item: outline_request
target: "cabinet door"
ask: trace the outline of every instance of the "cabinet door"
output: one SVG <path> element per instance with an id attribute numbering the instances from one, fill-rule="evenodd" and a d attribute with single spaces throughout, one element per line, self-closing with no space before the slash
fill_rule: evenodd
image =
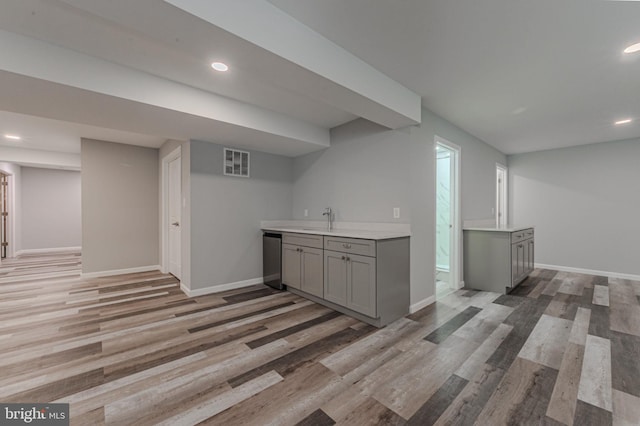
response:
<path id="1" fill-rule="evenodd" d="M 298 246 L 287 244 L 282 244 L 282 282 L 288 286 L 298 289 L 301 287 L 301 248 Z"/>
<path id="2" fill-rule="evenodd" d="M 376 258 L 349 254 L 347 257 L 347 284 L 348 294 L 347 307 L 353 310 L 371 317 L 376 317 Z"/>
<path id="3" fill-rule="evenodd" d="M 323 297 L 324 293 L 323 272 L 323 249 L 303 247 L 301 249 L 301 285 L 300 289 L 306 292 L 319 297 Z"/>
<path id="4" fill-rule="evenodd" d="M 535 267 L 535 261 L 534 250 L 535 246 L 533 237 L 527 241 L 528 250 L 527 263 L 527 273 L 529 273 L 533 271 Z"/>
<path id="5" fill-rule="evenodd" d="M 525 245 L 522 241 L 518 243 L 512 244 L 512 252 L 511 259 L 512 285 L 514 285 L 521 280 L 521 279 L 525 274 L 525 266 L 526 261 L 525 256 Z"/>
<path id="6" fill-rule="evenodd" d="M 346 255 L 342 253 L 324 250 L 324 299 L 343 306 L 347 306 L 347 268 Z"/>

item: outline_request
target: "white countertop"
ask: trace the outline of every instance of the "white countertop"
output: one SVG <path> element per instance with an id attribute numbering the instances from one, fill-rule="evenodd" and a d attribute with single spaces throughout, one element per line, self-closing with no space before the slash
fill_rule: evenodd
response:
<path id="1" fill-rule="evenodd" d="M 500 232 L 516 232 L 527 229 L 534 228 L 533 226 L 520 226 L 510 225 L 502 226 L 490 225 L 485 226 L 472 226 L 464 227 L 463 230 L 477 231 Z"/>
<path id="2" fill-rule="evenodd" d="M 261 223 L 262 231 L 299 233 L 364 239 L 379 240 L 408 237 L 410 233 L 408 225 L 402 224 L 350 223 L 351 224 L 339 223 L 333 230 L 328 231 L 326 226 L 317 226 L 318 223 L 300 221 L 300 223 L 295 223 L 298 221 L 265 221 Z"/>

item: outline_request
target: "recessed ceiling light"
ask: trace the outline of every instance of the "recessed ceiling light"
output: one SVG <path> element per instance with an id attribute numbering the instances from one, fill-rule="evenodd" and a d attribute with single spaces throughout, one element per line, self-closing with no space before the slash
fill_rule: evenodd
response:
<path id="1" fill-rule="evenodd" d="M 213 62 L 211 65 L 213 69 L 217 71 L 224 72 L 228 70 L 229 68 L 227 65 L 221 62 Z"/>
<path id="2" fill-rule="evenodd" d="M 639 52 L 640 50 L 640 43 L 635 43 L 635 44 L 628 46 L 623 52 L 628 54 L 633 53 Z"/>
<path id="3" fill-rule="evenodd" d="M 21 137 L 16 135 L 6 134 L 3 136 L 7 139 L 16 140 L 21 140 Z"/>
<path id="4" fill-rule="evenodd" d="M 617 121 L 613 124 L 617 125 L 620 125 L 629 123 L 633 120 L 631 119 L 625 119 Z"/>

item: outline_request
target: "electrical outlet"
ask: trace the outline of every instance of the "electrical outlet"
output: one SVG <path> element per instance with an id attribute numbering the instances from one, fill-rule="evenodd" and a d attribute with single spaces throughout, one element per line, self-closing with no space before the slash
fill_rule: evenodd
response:
<path id="1" fill-rule="evenodd" d="M 393 209 L 393 218 L 396 219 L 400 218 L 400 208 L 396 208 L 398 207 L 394 208 Z"/>
<path id="2" fill-rule="evenodd" d="M 304 217 L 308 217 L 308 209 L 304 209 Z"/>

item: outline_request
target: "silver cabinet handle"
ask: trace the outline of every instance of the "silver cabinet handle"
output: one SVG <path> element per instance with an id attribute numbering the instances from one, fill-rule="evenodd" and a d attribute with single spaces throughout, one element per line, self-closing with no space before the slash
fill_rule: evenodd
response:
<path id="1" fill-rule="evenodd" d="M 350 260 L 350 258 L 348 257 L 346 257 L 346 261 L 349 262 Z"/>
<path id="2" fill-rule="evenodd" d="M 348 249 L 351 248 L 351 244 L 343 243 L 342 245 L 343 247 Z"/>
<path id="3" fill-rule="evenodd" d="M 173 226 L 179 226 L 179 222 L 174 222 L 170 224 Z"/>
<path id="4" fill-rule="evenodd" d="M 341 260 L 346 260 L 346 258 L 347 257 L 343 256 L 342 255 Z"/>

